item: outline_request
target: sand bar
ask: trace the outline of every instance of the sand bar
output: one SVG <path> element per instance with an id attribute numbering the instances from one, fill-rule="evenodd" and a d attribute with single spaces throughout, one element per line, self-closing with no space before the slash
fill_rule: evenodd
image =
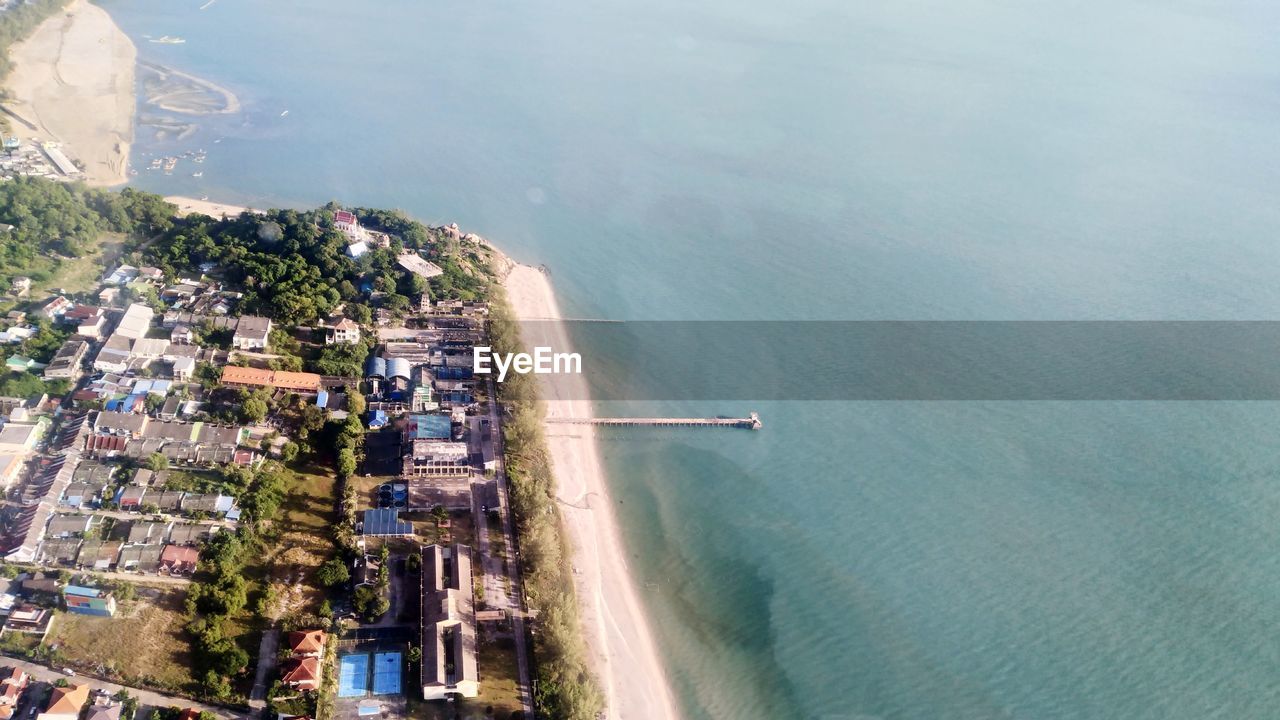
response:
<path id="1" fill-rule="evenodd" d="M 135 103 L 134 91 L 136 47 L 116 25 L 105 10 L 84 0 L 74 0 L 66 9 L 43 22 L 32 35 L 11 50 L 15 68 L 6 84 L 12 99 L 8 107 L 35 126 L 35 131 L 15 122 L 14 131 L 21 137 L 61 143 L 65 153 L 82 163 L 89 183 L 99 185 L 116 185 L 126 182 L 129 151 L 133 138 Z"/>
<path id="2" fill-rule="evenodd" d="M 677 717 L 673 696 L 654 643 L 650 625 L 640 602 L 634 579 L 630 576 L 594 432 L 589 426 L 548 426 L 547 434 L 565 526 L 574 551 L 575 578 L 592 668 L 596 671 L 606 695 L 609 719 L 662 720 Z M 509 299 L 518 318 L 562 318 L 548 276 L 535 267 L 516 264 L 503 280 Z M 590 401 L 566 399 L 553 385 L 563 387 L 569 384 L 563 376 L 556 383 L 543 385 L 548 417 L 590 417 L 592 410 Z M 572 347 L 562 324 L 537 322 L 523 331 L 539 337 L 521 337 L 526 346 Z M 573 389 L 573 398 L 588 398 L 585 381 L 579 376 L 566 376 L 580 385 Z"/>

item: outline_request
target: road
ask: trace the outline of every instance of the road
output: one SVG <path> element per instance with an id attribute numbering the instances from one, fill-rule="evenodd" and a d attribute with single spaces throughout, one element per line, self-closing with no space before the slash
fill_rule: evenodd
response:
<path id="1" fill-rule="evenodd" d="M 517 546 L 515 542 L 514 524 L 509 501 L 509 483 L 505 471 L 505 448 L 501 427 L 500 407 L 497 401 L 496 384 L 491 374 L 488 380 L 488 413 L 495 440 L 496 476 L 499 488 L 499 508 L 502 519 L 504 540 L 508 553 L 513 553 Z M 511 611 L 515 640 L 518 669 L 517 681 L 520 698 L 526 717 L 535 718 L 531 689 L 530 657 L 524 620 L 525 612 L 523 593 L 512 598 Z M 513 557 L 506 564 L 508 587 L 514 592 L 523 587 L 519 574 L 519 562 Z M 479 523 L 484 524 L 486 519 L 480 518 Z"/>
<path id="2" fill-rule="evenodd" d="M 259 713 L 266 708 L 265 700 L 267 689 L 266 681 L 269 674 L 277 662 L 279 638 L 280 634 L 279 629 L 273 626 L 263 634 L 260 644 L 254 685 L 250 695 L 250 707 L 255 713 Z"/>
<path id="3" fill-rule="evenodd" d="M 232 712 L 225 708 L 203 704 L 182 697 L 166 695 L 143 689 L 129 687 L 85 676 L 70 678 L 60 672 L 45 666 L 9 657 L 0 660 L 0 665 L 18 667 L 28 673 L 34 680 L 52 683 L 60 679 L 88 685 L 95 689 L 103 689 L 112 695 L 123 688 L 139 700 L 140 705 L 163 708 L 173 706 L 211 712 L 221 718 L 227 718 L 235 720 L 247 720 L 245 715 Z"/>

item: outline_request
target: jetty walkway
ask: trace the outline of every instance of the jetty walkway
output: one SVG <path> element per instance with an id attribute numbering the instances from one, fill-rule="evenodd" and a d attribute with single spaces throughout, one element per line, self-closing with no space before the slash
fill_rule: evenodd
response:
<path id="1" fill-rule="evenodd" d="M 757 413 L 753 412 L 746 418 L 728 418 L 724 417 L 708 418 L 644 418 L 640 417 L 622 418 L 577 418 L 573 417 L 547 418 L 545 422 L 563 424 L 578 424 L 612 426 L 669 426 L 692 427 L 732 427 L 758 430 L 762 428 L 762 424 Z"/>

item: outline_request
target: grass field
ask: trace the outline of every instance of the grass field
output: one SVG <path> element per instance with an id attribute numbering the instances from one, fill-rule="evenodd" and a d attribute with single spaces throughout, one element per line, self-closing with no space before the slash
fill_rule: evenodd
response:
<path id="1" fill-rule="evenodd" d="M 48 276 L 43 279 L 34 279 L 30 297 L 36 299 L 51 295 L 54 288 L 62 288 L 71 293 L 87 291 L 96 286 L 99 279 L 114 266 L 121 252 L 124 242 L 124 236 L 113 233 L 103 235 L 96 247 L 79 257 L 54 260 L 46 257 L 40 258 L 44 265 L 39 269 Z"/>
<path id="2" fill-rule="evenodd" d="M 268 576 L 279 602 L 272 615 L 278 616 L 291 611 L 316 611 L 323 599 L 323 593 L 313 577 L 317 567 L 334 554 L 329 531 L 335 521 L 334 498 L 335 480 L 330 472 L 322 466 L 306 465 L 293 469 L 296 480 L 284 502 L 283 515 L 278 524 L 279 538 L 267 560 Z"/>
<path id="3" fill-rule="evenodd" d="M 152 599 L 140 598 L 123 607 L 115 618 L 60 613 L 54 623 L 45 644 L 57 647 L 66 664 L 94 671 L 102 671 L 126 680 L 143 680 L 143 684 L 178 689 L 188 689 L 193 685 L 191 648 L 183 628 L 184 620 L 182 609 L 185 592 L 180 590 L 161 591 Z"/>

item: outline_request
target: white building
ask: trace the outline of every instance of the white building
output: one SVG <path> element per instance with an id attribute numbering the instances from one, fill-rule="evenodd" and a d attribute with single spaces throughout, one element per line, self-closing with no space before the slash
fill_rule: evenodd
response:
<path id="1" fill-rule="evenodd" d="M 146 336 L 155 313 L 148 305 L 133 303 L 128 308 L 117 326 L 115 334 L 135 340 Z"/>
<path id="2" fill-rule="evenodd" d="M 357 323 L 349 319 L 344 318 L 336 324 L 328 329 L 326 333 L 326 344 L 354 344 L 359 342 L 361 338 L 360 328 Z"/>

